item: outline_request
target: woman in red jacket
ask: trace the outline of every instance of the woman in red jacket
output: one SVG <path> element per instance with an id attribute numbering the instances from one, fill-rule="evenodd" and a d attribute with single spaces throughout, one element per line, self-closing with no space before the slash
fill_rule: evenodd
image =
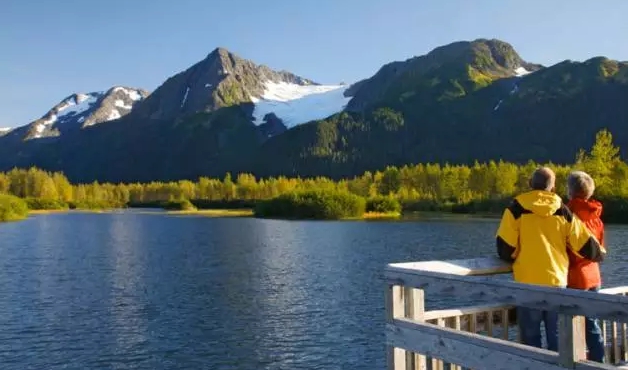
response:
<path id="1" fill-rule="evenodd" d="M 598 201 L 591 199 L 595 188 L 594 182 L 590 175 L 581 171 L 575 171 L 569 174 L 567 181 L 569 201 L 568 208 L 586 225 L 589 230 L 604 247 L 604 225 L 601 219 L 602 209 L 602 204 Z M 598 263 L 585 260 L 570 252 L 570 266 L 568 276 L 568 287 L 574 289 L 597 291 L 601 288 L 601 275 Z M 586 343 L 589 353 L 589 361 L 604 362 L 604 343 L 598 319 L 587 317 L 585 321 Z"/>

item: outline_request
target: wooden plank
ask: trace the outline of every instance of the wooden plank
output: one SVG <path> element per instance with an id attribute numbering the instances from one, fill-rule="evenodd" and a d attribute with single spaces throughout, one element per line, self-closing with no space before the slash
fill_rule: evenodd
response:
<path id="1" fill-rule="evenodd" d="M 405 288 L 405 317 L 410 318 L 416 321 L 424 321 L 425 319 L 424 315 L 425 311 L 425 300 L 424 291 L 422 290 L 410 288 Z M 426 363 L 426 359 L 424 355 L 406 351 L 406 363 L 405 365 L 407 370 L 426 370 L 427 366 Z"/>
<path id="2" fill-rule="evenodd" d="M 582 361 L 582 362 L 575 364 L 575 365 L 574 369 L 579 370 L 597 370 L 601 369 L 606 370 L 616 370 L 624 368 L 622 367 L 617 367 L 612 365 L 606 364 L 601 364 L 596 362 L 588 361 Z"/>
<path id="3" fill-rule="evenodd" d="M 572 289 L 560 289 L 506 281 L 499 281 L 484 277 L 472 277 L 452 275 L 425 271 L 416 271 L 388 266 L 385 272 L 385 278 L 391 283 L 409 286 L 425 290 L 434 290 L 446 295 L 464 298 L 500 301 L 515 306 L 520 306 L 574 315 L 580 315 L 596 317 L 624 322 L 628 322 L 628 297 L 619 295 L 599 294 L 594 292 Z"/>
<path id="4" fill-rule="evenodd" d="M 487 334 L 489 337 L 493 337 L 493 312 L 492 310 L 486 313 L 486 328 Z"/>
<path id="5" fill-rule="evenodd" d="M 602 333 L 604 345 L 604 355 L 606 360 L 605 361 L 609 363 L 610 363 L 610 347 L 608 346 L 607 335 L 608 332 L 607 327 L 607 321 L 603 320 L 601 320 L 602 329 Z"/>
<path id="6" fill-rule="evenodd" d="M 461 331 L 461 317 L 459 316 L 457 316 L 454 318 L 453 329 L 457 331 Z M 458 365 L 451 365 L 450 370 L 462 370 L 462 367 Z"/>
<path id="7" fill-rule="evenodd" d="M 558 365 L 558 354 L 549 351 L 502 340 L 446 328 L 439 328 L 431 324 L 414 322 L 404 319 L 396 319 L 393 324 L 387 324 L 386 329 L 387 344 L 402 347 L 431 356 L 440 358 L 448 362 L 459 364 L 464 367 L 476 370 L 494 370 L 539 369 L 554 370 L 565 369 Z"/>
<path id="8" fill-rule="evenodd" d="M 628 286 L 618 286 L 620 287 L 605 288 L 600 290 L 599 293 L 610 294 L 616 295 L 620 294 L 623 295 L 626 293 L 628 293 Z"/>
<path id="9" fill-rule="evenodd" d="M 414 270 L 437 272 L 459 275 L 490 275 L 508 273 L 512 271 L 512 266 L 496 257 L 491 256 L 482 258 L 439 261 L 427 261 L 415 262 L 393 263 L 388 266 Z"/>
<path id="10" fill-rule="evenodd" d="M 621 361 L 628 361 L 628 325 L 624 323 L 622 324 L 621 325 L 621 334 L 622 350 L 622 354 Z"/>
<path id="11" fill-rule="evenodd" d="M 495 310 L 510 309 L 515 307 L 510 305 L 499 303 L 495 303 L 493 304 L 489 304 L 473 306 L 463 307 L 454 309 L 432 310 L 425 312 L 425 320 L 429 320 L 441 318 L 446 318 L 457 317 L 467 315 L 474 313 L 483 313 L 490 310 Z"/>
<path id="12" fill-rule="evenodd" d="M 582 328 L 577 317 L 570 315 L 561 315 L 559 317 L 559 363 L 566 368 L 573 368 L 576 363 L 586 359 L 586 348 L 583 352 L 583 343 L 581 339 L 584 339 Z"/>
<path id="13" fill-rule="evenodd" d="M 621 358 L 619 340 L 620 339 L 618 333 L 618 323 L 616 322 L 612 322 L 612 326 L 611 333 L 612 337 L 611 341 L 612 345 L 614 364 L 620 363 L 619 362 Z"/>
<path id="14" fill-rule="evenodd" d="M 507 309 L 502 309 L 501 313 L 502 317 L 502 339 L 507 340 L 509 340 L 509 321 L 510 323 L 509 316 L 509 310 Z"/>
<path id="15" fill-rule="evenodd" d="M 395 318 L 404 316 L 404 310 L 405 306 L 404 299 L 404 289 L 400 286 L 387 284 L 385 299 L 386 322 L 390 324 Z M 387 345 L 386 349 L 387 365 L 387 370 L 405 370 L 405 350 Z"/>

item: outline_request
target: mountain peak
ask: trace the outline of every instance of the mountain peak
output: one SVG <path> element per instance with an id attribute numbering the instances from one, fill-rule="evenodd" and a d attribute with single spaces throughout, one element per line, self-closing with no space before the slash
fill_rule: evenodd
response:
<path id="1" fill-rule="evenodd" d="M 120 118 L 129 113 L 135 104 L 148 96 L 148 92 L 144 90 L 120 86 L 115 86 L 106 91 L 101 91 L 86 93 L 73 93 L 56 105 L 43 116 L 29 124 L 25 140 L 60 136 L 63 132 L 80 129 Z"/>
<path id="2" fill-rule="evenodd" d="M 132 114 L 142 118 L 166 120 L 175 119 L 201 112 L 212 112 L 224 107 L 250 104 L 264 96 L 268 83 L 279 84 L 283 83 L 302 86 L 319 84 L 286 71 L 276 71 L 266 66 L 257 64 L 251 61 L 238 56 L 223 47 L 217 47 L 204 59 L 185 70 L 171 77 L 152 93 L 150 97 L 136 108 Z"/>
<path id="3" fill-rule="evenodd" d="M 402 62 L 393 62 L 383 66 L 375 75 L 350 90 L 354 97 L 347 106 L 349 110 L 360 111 L 376 104 L 384 102 L 390 105 L 409 104 L 409 98 L 416 103 L 460 97 L 480 88 L 486 87 L 498 79 L 522 76 L 542 68 L 542 66 L 529 63 L 522 59 L 511 44 L 497 39 L 485 39 L 481 38 L 470 41 L 459 41 L 437 47 L 424 55 L 412 58 Z"/>

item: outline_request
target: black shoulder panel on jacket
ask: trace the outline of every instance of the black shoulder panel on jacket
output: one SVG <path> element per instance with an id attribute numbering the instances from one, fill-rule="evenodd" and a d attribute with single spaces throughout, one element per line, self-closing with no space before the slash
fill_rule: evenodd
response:
<path id="1" fill-rule="evenodd" d="M 561 216 L 565 218 L 569 223 L 571 223 L 573 219 L 573 214 L 565 204 L 561 204 L 561 207 L 552 215 L 557 216 Z"/>
<path id="2" fill-rule="evenodd" d="M 508 208 L 512 214 L 515 220 L 520 218 L 522 214 L 527 214 L 532 213 L 532 212 L 526 209 L 515 199 L 511 203 Z"/>

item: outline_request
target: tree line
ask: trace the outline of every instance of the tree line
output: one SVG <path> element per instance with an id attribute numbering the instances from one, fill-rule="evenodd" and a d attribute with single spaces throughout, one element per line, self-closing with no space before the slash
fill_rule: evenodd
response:
<path id="1" fill-rule="evenodd" d="M 186 200 L 204 201 L 209 204 L 234 204 L 238 202 L 245 204 L 274 198 L 284 194 L 300 191 L 321 190 L 348 192 L 367 198 L 386 196 L 394 197 L 406 206 L 423 202 L 440 205 L 457 205 L 511 198 L 515 194 L 527 190 L 529 176 L 540 164 L 531 162 L 522 165 L 500 161 L 491 161 L 487 163 L 476 163 L 472 166 L 460 165 L 421 164 L 398 167 L 391 166 L 377 172 L 368 172 L 354 178 L 336 181 L 324 177 L 308 178 L 296 178 L 280 177 L 259 179 L 250 174 L 225 175 L 222 179 L 202 177 L 195 181 L 185 180 L 180 181 L 120 184 L 103 183 L 71 184 L 62 173 L 45 171 L 37 168 L 11 170 L 0 174 L 0 192 L 27 199 L 31 208 L 61 208 L 65 206 L 80 208 L 102 208 L 146 205 L 153 203 Z M 576 155 L 574 163 L 570 165 L 546 164 L 555 170 L 557 177 L 557 193 L 566 194 L 566 178 L 571 170 L 580 169 L 589 172 L 597 182 L 596 195 L 600 197 L 628 199 L 628 164 L 619 158 L 619 149 L 613 144 L 611 132 L 604 130 L 597 133 L 595 143 L 589 151 L 582 151 Z"/>

